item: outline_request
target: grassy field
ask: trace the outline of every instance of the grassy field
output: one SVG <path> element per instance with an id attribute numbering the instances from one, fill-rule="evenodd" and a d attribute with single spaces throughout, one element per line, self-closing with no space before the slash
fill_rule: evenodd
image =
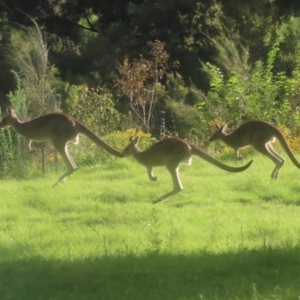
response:
<path id="1" fill-rule="evenodd" d="M 0 300 L 23 300 L 74 300 L 97 299 L 147 300 L 246 299 L 300 299 L 300 171 L 287 160 L 277 181 L 269 180 L 274 163 L 259 155 L 251 157 L 255 161 L 246 172 L 234 174 L 223 171 L 197 158 L 190 167 L 182 165 L 180 171 L 184 190 L 163 203 L 153 205 L 151 201 L 171 189 L 171 178 L 164 168 L 154 169 L 158 182 L 149 181 L 145 170 L 131 159 L 118 159 L 109 163 L 92 167 L 82 167 L 62 185 L 56 188 L 51 187 L 60 174 L 47 174 L 42 178 L 24 181 L 2 180 L 0 190 Z M 231 165 L 239 165 L 243 162 L 225 161 Z"/>

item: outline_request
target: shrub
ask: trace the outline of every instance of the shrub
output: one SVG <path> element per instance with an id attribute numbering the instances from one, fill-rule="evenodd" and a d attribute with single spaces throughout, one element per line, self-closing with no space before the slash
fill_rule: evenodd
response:
<path id="1" fill-rule="evenodd" d="M 116 148 L 120 150 L 124 149 L 129 143 L 129 140 L 131 136 L 139 136 L 140 140 L 139 141 L 139 146 L 141 149 L 145 149 L 149 147 L 155 140 L 155 138 L 151 137 L 151 134 L 143 132 L 142 130 L 138 129 L 131 128 L 123 132 L 117 131 L 111 133 L 104 138 L 112 145 Z"/>
<path id="2" fill-rule="evenodd" d="M 90 88 L 84 85 L 77 86 L 71 85 L 69 89 L 68 97 L 66 101 L 66 112 L 85 124 L 89 128 L 97 133 L 102 136 L 107 134 L 112 131 L 120 128 L 121 124 L 121 116 L 119 112 L 115 109 L 112 94 L 102 88 L 98 87 Z"/>

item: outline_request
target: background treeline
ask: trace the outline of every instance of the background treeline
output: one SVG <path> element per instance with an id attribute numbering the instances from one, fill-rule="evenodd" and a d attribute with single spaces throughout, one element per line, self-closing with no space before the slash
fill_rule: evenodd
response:
<path id="1" fill-rule="evenodd" d="M 204 146 L 216 123 L 229 123 L 229 130 L 250 119 L 265 119 L 280 127 L 287 135 L 293 148 L 298 149 L 297 133 L 299 129 L 300 63 L 300 2 L 289 0 L 255 0 L 251 1 L 237 0 L 168 0 L 164 1 L 152 0 L 51 1 L 45 0 L 0 0 L 0 104 L 3 113 L 9 103 L 15 108 L 21 120 L 27 120 L 45 113 L 61 110 L 76 117 L 114 146 L 122 149 L 134 127 L 140 126 L 146 137 L 152 135 L 158 137 L 161 132 L 162 118 L 165 118 L 166 131 Z M 25 165 L 37 156 L 23 151 L 27 148 L 12 131 L 1 131 L 0 176 L 15 172 L 20 175 L 19 168 L 20 161 L 25 174 L 29 173 Z M 96 150 L 84 140 L 75 154 L 78 159 L 89 161 L 97 158 Z M 42 156 L 41 169 L 45 169 L 45 158 L 52 150 L 42 146 L 35 149 Z"/>

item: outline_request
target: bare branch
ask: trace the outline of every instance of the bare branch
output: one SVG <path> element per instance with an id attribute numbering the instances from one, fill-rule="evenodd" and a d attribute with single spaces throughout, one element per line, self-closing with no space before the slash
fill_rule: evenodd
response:
<path id="1" fill-rule="evenodd" d="M 117 62 L 117 68 L 120 75 L 115 79 L 115 84 L 118 89 L 120 96 L 127 96 L 130 101 L 130 107 L 142 122 L 148 133 L 151 129 L 151 120 L 155 105 L 155 104 L 158 99 L 156 92 L 156 86 L 163 78 L 166 72 L 168 65 L 167 63 L 169 55 L 164 49 L 165 44 L 159 41 L 149 42 L 148 44 L 152 58 L 150 61 L 142 57 L 129 62 L 126 57 L 122 63 Z"/>

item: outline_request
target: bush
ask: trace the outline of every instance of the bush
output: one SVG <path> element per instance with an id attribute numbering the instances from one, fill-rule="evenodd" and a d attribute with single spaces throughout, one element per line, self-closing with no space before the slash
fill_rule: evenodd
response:
<path id="1" fill-rule="evenodd" d="M 66 112 L 82 122 L 93 131 L 97 133 L 102 136 L 107 134 L 112 131 L 120 129 L 122 120 L 121 115 L 114 107 L 113 97 L 111 93 L 100 87 L 90 88 L 84 85 L 78 86 L 74 86 L 69 87 L 69 92 L 68 97 L 66 101 Z"/>

